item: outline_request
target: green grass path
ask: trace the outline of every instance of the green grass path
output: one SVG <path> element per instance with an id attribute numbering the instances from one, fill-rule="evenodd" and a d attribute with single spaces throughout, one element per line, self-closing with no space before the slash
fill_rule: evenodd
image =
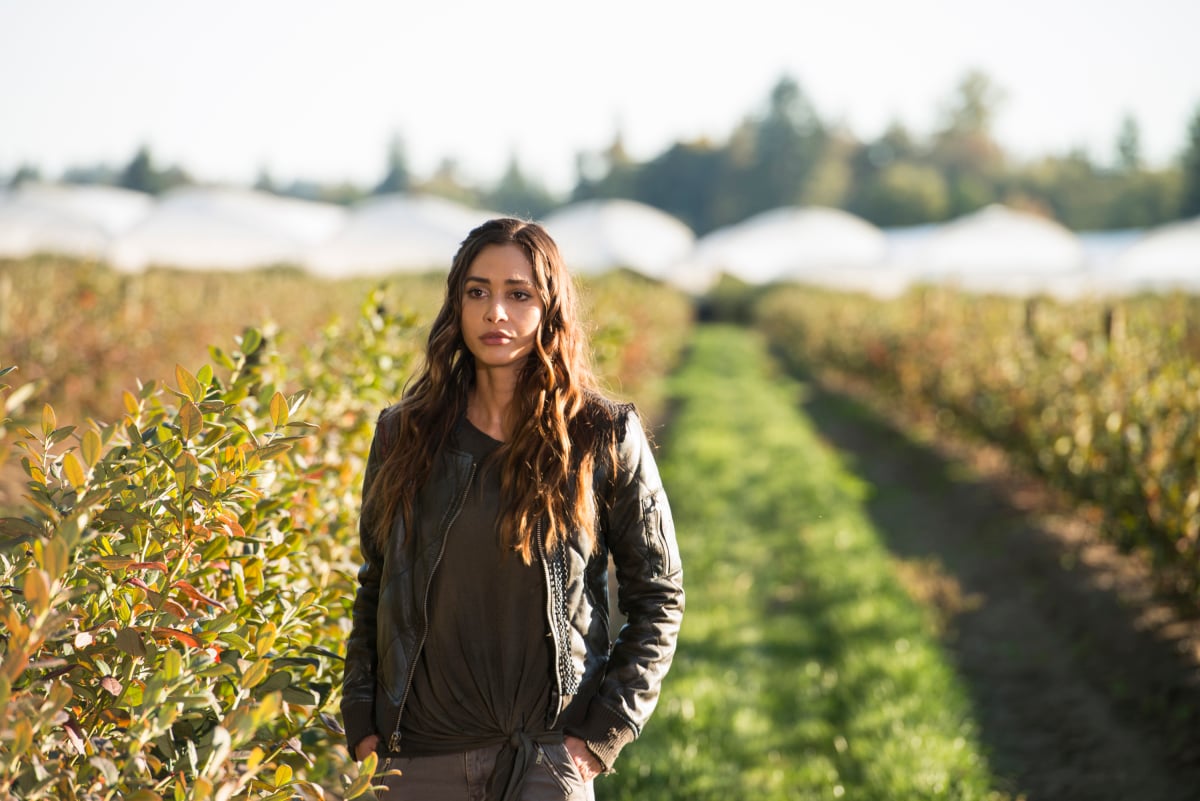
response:
<path id="1" fill-rule="evenodd" d="M 640 740 L 625 751 L 616 775 L 597 782 L 598 799 L 617 799 L 848 799 L 852 801 L 904 801 L 908 799 L 997 799 L 964 692 L 936 641 L 930 616 L 903 592 L 863 506 L 868 487 L 849 473 L 818 439 L 798 403 L 803 386 L 776 370 L 757 335 L 739 328 L 706 326 L 697 329 L 691 352 L 670 388 L 678 407 L 669 429 L 661 435 L 660 465 L 671 501 L 684 562 L 687 608 L 678 653 L 658 710 Z"/>

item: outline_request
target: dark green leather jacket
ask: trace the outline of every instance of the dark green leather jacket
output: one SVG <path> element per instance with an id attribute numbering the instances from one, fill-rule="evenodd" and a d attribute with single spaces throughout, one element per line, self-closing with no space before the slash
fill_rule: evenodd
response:
<path id="1" fill-rule="evenodd" d="M 637 737 L 657 702 L 660 685 L 672 661 L 684 607 L 681 566 L 669 507 L 642 423 L 630 405 L 609 410 L 617 443 L 617 465 L 598 457 L 594 485 L 599 511 L 598 546 L 590 556 L 569 544 L 548 555 L 541 539 L 538 543 L 547 589 L 546 625 L 553 636 L 556 673 L 546 730 L 559 728 L 588 742 L 589 747 L 609 770 L 622 747 Z M 399 726 L 418 653 L 424 643 L 429 585 L 439 565 L 446 536 L 477 466 L 470 455 L 447 448 L 436 459 L 431 478 L 419 494 L 414 531 L 407 533 L 399 520 L 387 547 L 382 552 L 368 535 L 371 520 L 360 521 L 363 564 L 359 572 L 343 682 L 342 712 L 351 753 L 362 738 L 378 733 L 381 753 L 401 753 Z M 627 621 L 610 647 L 608 572 L 610 556 L 618 579 L 618 606 Z M 381 435 L 378 427 L 366 470 L 364 496 L 378 464 Z M 379 427 L 390 422 L 385 411 Z"/>

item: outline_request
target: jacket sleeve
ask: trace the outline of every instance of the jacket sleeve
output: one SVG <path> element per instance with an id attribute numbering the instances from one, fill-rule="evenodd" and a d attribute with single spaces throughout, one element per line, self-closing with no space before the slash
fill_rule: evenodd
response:
<path id="1" fill-rule="evenodd" d="M 377 658 L 376 625 L 377 608 L 383 564 L 383 554 L 377 547 L 371 533 L 373 521 L 364 512 L 359 519 L 360 545 L 363 561 L 357 575 L 358 586 L 352 609 L 352 627 L 347 643 L 342 689 L 341 707 L 348 747 L 353 757 L 357 743 L 369 735 L 375 733 L 374 716 Z M 379 426 L 368 456 L 361 496 L 365 498 L 375 477 L 381 458 L 379 451 Z"/>
<path id="2" fill-rule="evenodd" d="M 671 664 L 684 609 L 682 573 L 672 516 L 648 440 L 637 413 L 631 410 L 626 413 L 624 435 L 619 444 L 614 472 L 614 489 L 601 519 L 617 577 L 619 608 L 627 619 L 612 647 L 603 679 L 583 721 L 569 732 L 582 739 L 609 771 L 622 748 L 638 736 L 657 703 L 660 685 Z"/>

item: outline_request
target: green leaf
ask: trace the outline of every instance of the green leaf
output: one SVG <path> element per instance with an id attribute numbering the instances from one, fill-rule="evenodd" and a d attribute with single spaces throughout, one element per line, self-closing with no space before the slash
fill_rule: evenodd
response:
<path id="1" fill-rule="evenodd" d="M 163 797 L 157 793 L 147 789 L 141 789 L 122 795 L 123 801 L 163 801 Z"/>
<path id="2" fill-rule="evenodd" d="M 94 430 L 87 430 L 82 437 L 81 450 L 81 455 L 85 464 L 90 468 L 94 466 L 100 457 L 102 444 L 100 437 Z"/>
<path id="3" fill-rule="evenodd" d="M 269 406 L 271 419 L 275 428 L 279 428 L 283 426 L 288 422 L 289 412 L 288 402 L 281 392 L 276 391 L 272 397 Z"/>
<path id="4" fill-rule="evenodd" d="M 182 438 L 186 441 L 192 440 L 203 428 L 203 419 L 202 414 L 196 403 L 189 401 L 181 406 L 178 421 Z"/>
<path id="5" fill-rule="evenodd" d="M 183 452 L 174 462 L 175 479 L 181 491 L 185 491 L 197 483 L 199 475 L 199 464 L 195 456 L 189 452 Z"/>
<path id="6" fill-rule="evenodd" d="M 270 668 L 270 661 L 265 659 L 261 659 L 254 662 L 243 674 L 240 683 L 240 687 L 248 689 L 256 686 L 263 681 Z"/>
<path id="7" fill-rule="evenodd" d="M 81 465 L 74 452 L 69 452 L 63 455 L 62 464 L 64 473 L 73 488 L 77 489 L 83 486 L 86 482 L 86 477 Z"/>
<path id="8" fill-rule="evenodd" d="M 306 687 L 292 685 L 282 689 L 283 700 L 290 704 L 304 706 L 315 706 L 319 704 L 321 699 L 319 694 L 316 690 Z"/>
<path id="9" fill-rule="evenodd" d="M 275 442 L 258 449 L 255 454 L 262 460 L 268 460 L 289 450 L 291 447 L 291 442 Z"/>
<path id="10" fill-rule="evenodd" d="M 35 552 L 39 563 L 51 580 L 61 577 L 68 567 L 68 548 L 66 542 L 61 537 L 55 537 L 45 541 L 39 541 L 35 543 Z"/>
<path id="11" fill-rule="evenodd" d="M 365 794 L 370 787 L 375 771 L 378 756 L 372 751 L 362 762 L 359 767 L 359 775 L 347 788 L 344 796 L 347 801 L 360 797 Z"/>
<path id="12" fill-rule="evenodd" d="M 203 389 L 195 377 L 179 364 L 177 364 L 175 369 L 177 382 L 180 392 L 193 402 L 201 400 L 204 394 Z"/>
<path id="13" fill-rule="evenodd" d="M 26 601 L 31 607 L 35 614 L 40 614 L 49 608 L 49 594 L 50 582 L 46 573 L 39 569 L 31 569 L 26 573 L 24 585 L 24 596 Z"/>
<path id="14" fill-rule="evenodd" d="M 262 344 L 263 338 L 261 332 L 255 328 L 246 328 L 240 338 L 239 344 L 242 352 L 245 356 L 249 356 L 255 353 Z"/>
<path id="15" fill-rule="evenodd" d="M 41 424 L 43 436 L 47 438 L 53 433 L 56 427 L 56 416 L 52 407 L 48 404 L 44 404 Z"/>
<path id="16" fill-rule="evenodd" d="M 263 657 L 268 653 L 275 643 L 277 636 L 277 627 L 273 622 L 268 621 L 259 627 L 256 633 L 255 644 L 255 651 L 258 657 Z"/>
<path id="17" fill-rule="evenodd" d="M 311 394 L 308 388 L 299 391 L 290 397 L 288 403 L 290 413 L 295 414 Z"/>

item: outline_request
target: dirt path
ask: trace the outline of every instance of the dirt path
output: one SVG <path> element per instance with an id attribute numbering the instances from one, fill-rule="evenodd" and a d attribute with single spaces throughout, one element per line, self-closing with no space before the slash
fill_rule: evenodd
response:
<path id="1" fill-rule="evenodd" d="M 815 386 L 804 407 L 828 441 L 845 453 L 853 469 L 877 488 L 867 508 L 897 559 L 910 592 L 930 602 L 942 616 L 945 643 L 972 695 L 985 744 L 1005 790 L 1033 801 L 1197 801 L 1200 797 L 1200 622 L 1155 599 L 1143 565 L 1097 540 L 1095 514 L 1075 508 L 1035 480 L 1013 469 L 996 449 L 954 440 L 927 421 L 903 420 L 903 429 L 926 441 L 920 442 L 841 392 L 856 390 L 841 384 L 838 395 Z"/>

